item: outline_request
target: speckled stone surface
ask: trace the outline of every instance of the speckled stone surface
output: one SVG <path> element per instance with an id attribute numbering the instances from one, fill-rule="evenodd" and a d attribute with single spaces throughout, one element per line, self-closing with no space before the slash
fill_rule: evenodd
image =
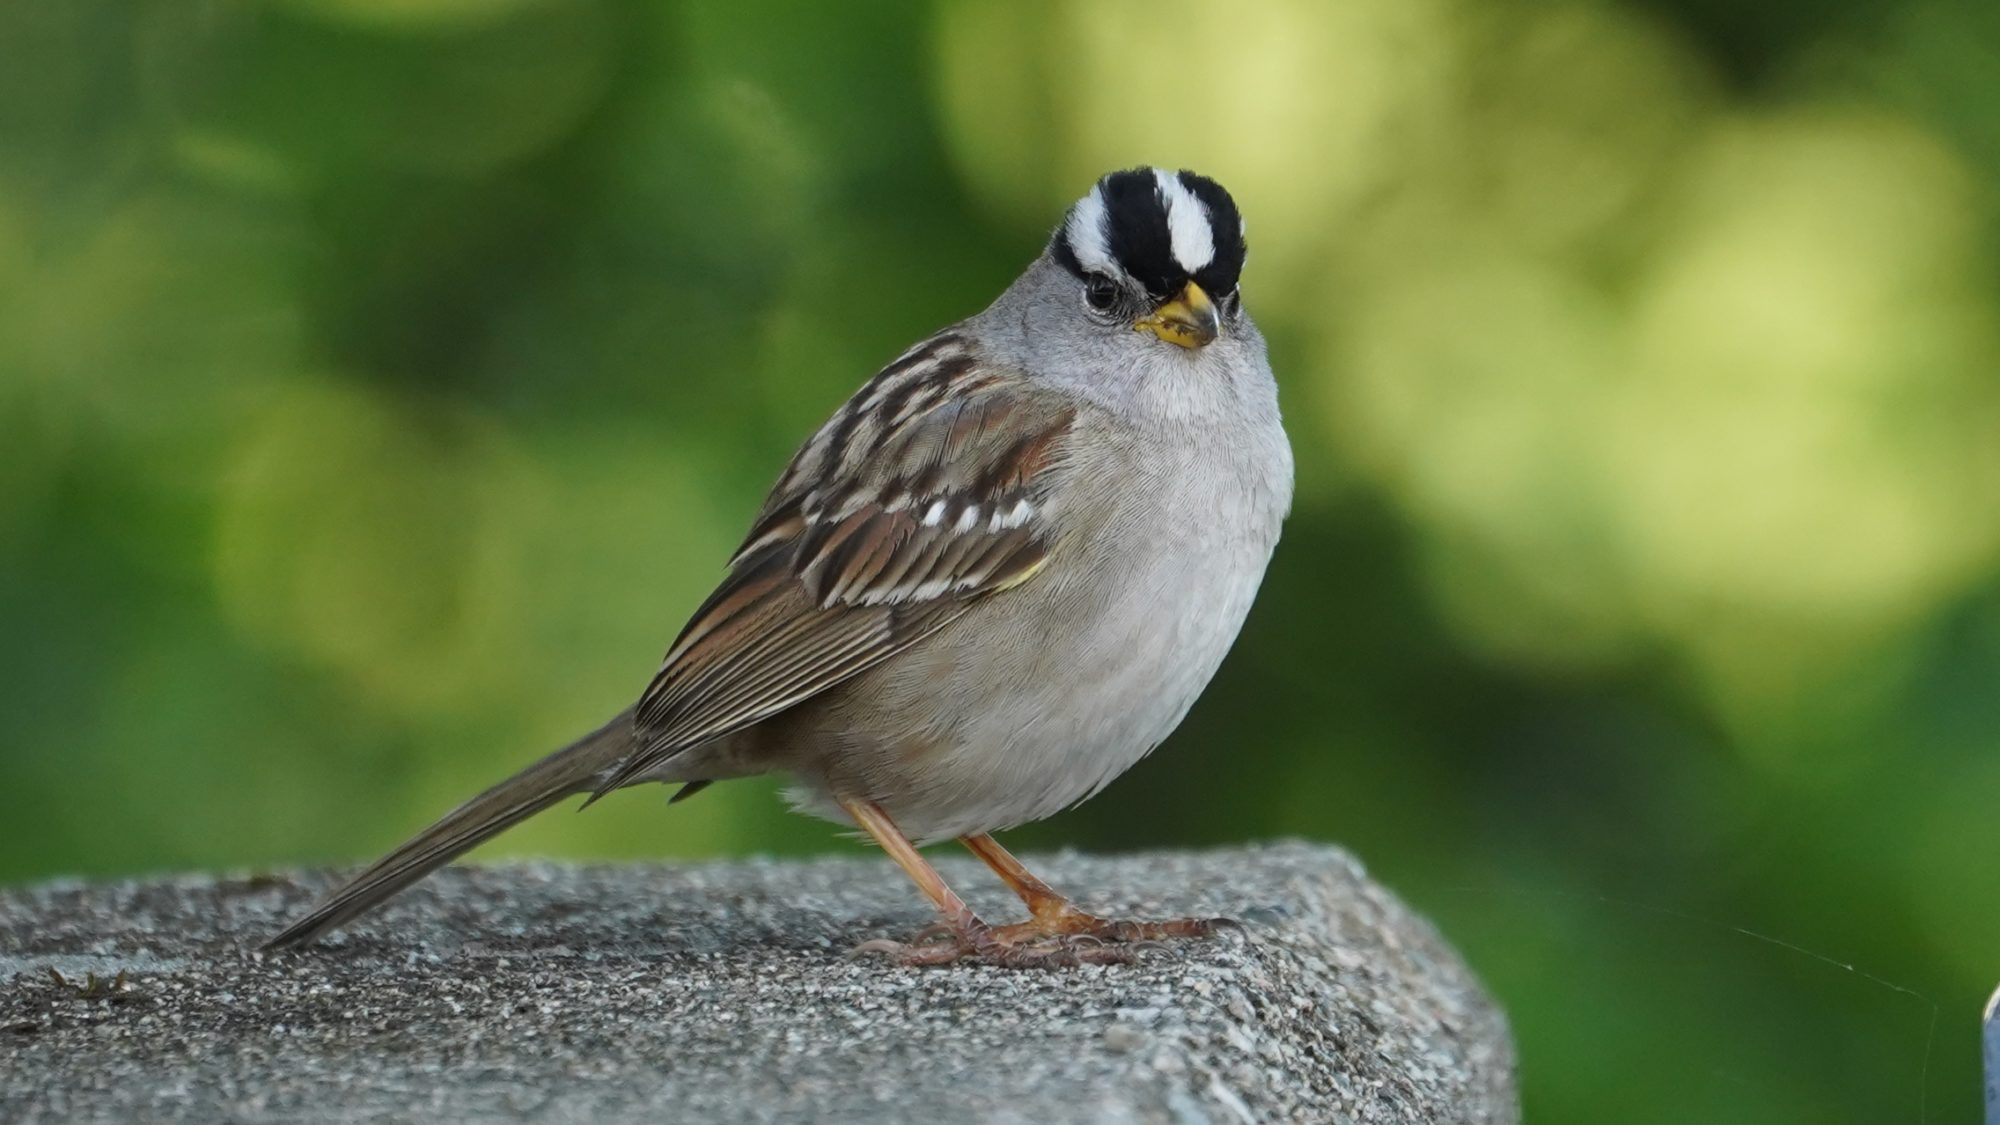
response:
<path id="1" fill-rule="evenodd" d="M 1285 844 L 1197 853 L 1034 857 L 1030 865 L 1099 913 L 1237 916 L 1244 932 L 1145 952 L 1138 964 L 1023 973 L 973 965 L 913 971 L 846 955 L 861 939 L 908 935 L 930 919 L 899 873 L 883 860 L 576 867 L 544 863 L 445 871 L 317 948 L 261 955 L 255 945 L 329 883 L 327 874 L 225 879 L 195 876 L 110 884 L 54 883 L 0 893 L 0 1121 L 1067 1122 L 1516 1122 L 1512 1044 L 1502 1015 L 1435 931 L 1330 847 Z M 1013 918 L 1019 909 L 967 860 L 941 865 L 988 918 Z"/>

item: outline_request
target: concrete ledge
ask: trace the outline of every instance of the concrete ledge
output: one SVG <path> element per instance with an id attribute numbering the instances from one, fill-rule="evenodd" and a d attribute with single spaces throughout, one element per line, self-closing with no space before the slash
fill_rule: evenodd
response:
<path id="1" fill-rule="evenodd" d="M 685 867 L 531 865 L 447 870 L 321 947 L 264 956 L 253 947 L 329 882 L 325 875 L 224 880 L 203 876 L 95 885 L 67 881 L 0 893 L 0 1121 L 467 1121 L 1516 1122 L 1512 1048 L 1503 1016 L 1440 937 L 1333 848 L 1288 844 L 1197 853 L 1038 857 L 1036 869 L 1098 911 L 1145 915 L 1226 914 L 1245 921 L 1246 934 L 1147 953 L 1139 964 L 1031 974 L 975 967 L 907 971 L 844 955 L 868 936 L 906 936 L 930 920 L 914 893 L 884 860 L 754 861 Z M 1016 917 L 1016 905 L 970 862 L 945 862 L 945 873 L 989 917 Z"/>

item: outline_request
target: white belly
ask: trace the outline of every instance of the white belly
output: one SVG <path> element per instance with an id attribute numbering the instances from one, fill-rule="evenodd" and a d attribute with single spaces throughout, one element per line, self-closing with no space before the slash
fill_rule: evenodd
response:
<path id="1" fill-rule="evenodd" d="M 1132 609 L 1105 612 L 1108 628 L 1072 643 L 1051 645 L 1045 652 L 1069 671 L 997 696 L 967 727 L 963 741 L 937 757 L 938 778 L 928 788 L 939 797 L 951 797 L 912 810 L 937 823 L 909 829 L 920 838 L 933 839 L 1001 829 L 1047 817 L 1093 795 L 1159 745 L 1175 729 L 1212 678 L 1236 638 L 1261 580 L 1269 553 L 1245 550 L 1208 558 L 1177 574 L 1156 573 L 1135 584 Z"/>
<path id="2" fill-rule="evenodd" d="M 986 602 L 892 664 L 860 678 L 847 702 L 815 722 L 820 736 L 847 742 L 845 778 L 803 775 L 795 799 L 806 809 L 844 821 L 830 793 L 864 788 L 913 839 L 932 840 L 999 830 L 1048 816 L 1089 797 L 1136 762 L 1172 733 L 1212 677 L 1239 632 L 1261 582 L 1289 499 L 1290 465 L 1233 466 L 1232 480 L 1217 479 L 1215 461 L 1192 456 L 1181 470 L 1158 473 L 1131 505 L 1119 505 L 1119 526 L 1097 528 L 1062 547 L 1074 552 L 1069 565 Z M 1223 504 L 1218 489 L 1257 492 Z M 940 690 L 950 691 L 948 706 L 936 703 Z"/>

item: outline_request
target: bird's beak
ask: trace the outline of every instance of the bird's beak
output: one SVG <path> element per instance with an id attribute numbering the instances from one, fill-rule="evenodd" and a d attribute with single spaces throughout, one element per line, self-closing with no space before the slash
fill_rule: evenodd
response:
<path id="1" fill-rule="evenodd" d="M 1220 333 L 1219 313 L 1207 294 L 1191 279 L 1180 294 L 1157 307 L 1152 314 L 1137 321 L 1134 329 L 1151 332 L 1163 340 L 1188 349 L 1198 349 L 1211 343 Z"/>

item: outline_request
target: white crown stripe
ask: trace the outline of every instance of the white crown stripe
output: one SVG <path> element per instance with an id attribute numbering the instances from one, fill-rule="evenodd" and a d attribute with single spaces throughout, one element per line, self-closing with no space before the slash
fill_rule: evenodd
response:
<path id="1" fill-rule="evenodd" d="M 1108 211 L 1099 186 L 1095 186 L 1073 208 L 1065 227 L 1065 237 L 1079 264 L 1088 271 L 1120 276 L 1124 273 L 1110 253 L 1107 228 Z"/>
<path id="2" fill-rule="evenodd" d="M 1210 264 L 1215 254 L 1214 236 L 1207 208 L 1181 181 L 1177 173 L 1155 168 L 1154 175 L 1162 199 L 1166 206 L 1172 251 L 1177 262 L 1191 275 Z"/>

